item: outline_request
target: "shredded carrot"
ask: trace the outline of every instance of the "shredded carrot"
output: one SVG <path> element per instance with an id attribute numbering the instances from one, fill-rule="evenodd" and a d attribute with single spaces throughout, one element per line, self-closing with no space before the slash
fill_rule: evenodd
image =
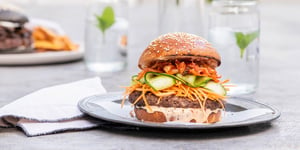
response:
<path id="1" fill-rule="evenodd" d="M 128 95 L 134 91 L 141 91 L 141 95 L 135 100 L 133 104 L 135 104 L 142 99 L 143 99 L 144 102 L 147 109 L 151 112 L 152 110 L 146 98 L 146 93 L 150 92 L 157 96 L 158 98 L 158 102 L 156 103 L 159 103 L 162 97 L 166 96 L 173 95 L 181 97 L 186 97 L 193 101 L 198 101 L 201 109 L 204 111 L 207 99 L 213 100 L 219 102 L 221 105 L 223 109 L 225 107 L 224 106 L 222 102 L 226 97 L 215 93 L 207 89 L 201 87 L 193 88 L 186 85 L 178 81 L 175 85 L 169 88 L 158 91 L 153 90 L 151 87 L 146 84 L 138 83 L 132 86 L 126 88 L 123 99 L 122 104 L 123 106 L 127 95 Z"/>
<path id="2" fill-rule="evenodd" d="M 137 79 L 138 80 L 142 78 L 142 76 L 143 78 L 146 73 L 151 71 L 152 72 L 162 72 L 154 69 L 148 68 L 146 68 L 144 69 L 138 74 Z"/>
<path id="3" fill-rule="evenodd" d="M 142 94 L 134 101 L 133 105 L 134 105 L 141 99 L 143 95 Z"/>
<path id="4" fill-rule="evenodd" d="M 221 84 L 224 84 L 229 82 L 231 80 L 227 79 L 223 81 L 222 80 Z"/>
<path id="5" fill-rule="evenodd" d="M 171 65 L 166 65 L 168 66 L 164 66 L 163 69 L 165 73 L 173 75 L 171 74 L 174 74 L 178 73 L 178 70 L 175 66 Z"/>
<path id="6" fill-rule="evenodd" d="M 222 101 L 227 97 L 219 95 L 207 89 L 200 87 L 194 88 L 186 85 L 177 80 L 175 85 L 169 88 L 157 91 L 152 89 L 149 85 L 138 82 L 132 86 L 126 87 L 123 98 L 121 107 L 122 105 L 122 108 L 128 95 L 135 91 L 140 91 L 141 95 L 132 103 L 135 104 L 141 100 L 145 102 L 146 109 L 152 112 L 151 107 L 150 107 L 146 98 L 146 94 L 150 92 L 157 96 L 158 98 L 157 104 L 159 104 L 162 98 L 166 96 L 173 95 L 180 97 L 186 97 L 193 101 L 198 101 L 201 109 L 204 113 L 206 102 L 208 99 L 213 100 L 220 103 L 224 110 L 224 105 Z M 206 76 L 211 78 L 215 82 L 219 83 L 223 85 L 227 91 L 229 91 L 229 87 L 234 85 L 228 85 L 229 80 L 220 81 L 221 76 L 218 75 L 216 70 L 210 67 L 197 64 L 193 62 L 181 62 L 177 60 L 174 62 L 157 62 L 153 64 L 151 68 L 145 68 L 137 75 L 137 81 L 144 77 L 147 72 L 156 72 L 161 73 L 174 74 L 179 73 L 184 75 L 186 74 L 190 74 L 198 76 Z"/>
<path id="7" fill-rule="evenodd" d="M 164 72 L 168 74 L 177 74 L 175 73 L 185 74 L 187 73 L 192 74 L 198 76 L 206 76 L 212 78 L 212 80 L 218 83 L 221 81 L 219 79 L 222 77 L 218 75 L 215 69 L 208 66 L 203 66 L 205 65 L 199 66 L 199 64 L 192 62 L 187 63 L 183 61 L 181 62 L 177 60 L 174 62 L 157 62 L 150 68 L 144 68 L 138 75 L 137 79 L 138 79 L 142 78 L 145 74 L 145 73 L 150 71 L 153 72 L 157 72 L 161 73 Z"/>
<path id="8" fill-rule="evenodd" d="M 143 84 L 140 83 L 140 82 L 137 83 L 131 86 L 124 88 L 126 89 L 123 95 L 122 104 L 121 102 L 121 107 L 123 107 L 127 96 L 134 91 Z"/>
<path id="9" fill-rule="evenodd" d="M 159 104 L 162 98 L 163 97 L 159 97 L 156 104 Z"/>
<path id="10" fill-rule="evenodd" d="M 177 68 L 179 73 L 182 74 L 183 74 L 183 73 L 186 69 L 186 64 L 183 62 L 176 61 L 175 64 Z"/>
<path id="11" fill-rule="evenodd" d="M 220 76 L 217 75 L 215 70 L 210 68 L 206 68 L 197 66 L 192 66 L 194 65 L 190 66 L 193 67 L 193 68 L 189 70 L 190 74 L 192 74 L 198 76 L 206 76 L 212 78 L 212 80 L 216 81 L 214 82 L 219 82 L 219 80 Z"/>
<path id="12" fill-rule="evenodd" d="M 149 112 L 152 112 L 152 110 L 148 103 L 148 102 L 145 95 L 146 93 L 145 89 L 144 91 L 146 85 L 143 85 L 142 89 L 143 88 L 142 94 L 141 94 L 144 101 L 146 107 Z"/>

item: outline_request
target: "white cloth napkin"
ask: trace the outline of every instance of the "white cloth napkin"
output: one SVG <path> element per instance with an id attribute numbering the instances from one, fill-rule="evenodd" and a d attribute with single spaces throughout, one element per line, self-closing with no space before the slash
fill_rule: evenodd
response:
<path id="1" fill-rule="evenodd" d="M 100 78 L 96 77 L 66 84 L 54 86 L 42 89 L 18 99 L 15 101 L 1 108 L 0 109 L 0 127 L 11 127 L 18 126 L 24 131 L 27 136 L 34 136 L 48 134 L 70 130 L 78 130 L 92 128 L 98 126 L 99 122 L 91 118 L 86 116 L 78 109 L 77 105 L 78 101 L 84 98 L 92 95 L 105 93 L 106 91 L 102 85 Z"/>

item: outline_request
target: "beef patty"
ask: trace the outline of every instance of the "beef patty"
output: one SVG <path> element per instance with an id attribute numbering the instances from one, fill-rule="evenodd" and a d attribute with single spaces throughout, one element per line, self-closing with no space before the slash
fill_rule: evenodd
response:
<path id="1" fill-rule="evenodd" d="M 154 106 L 170 107 L 185 108 L 200 108 L 199 102 L 197 101 L 193 101 L 186 97 L 180 97 L 173 95 L 162 97 L 160 101 L 158 103 L 159 97 L 150 92 L 149 92 L 145 94 L 145 95 L 149 105 Z M 205 108 L 208 108 L 212 110 L 219 108 L 222 108 L 222 105 L 218 102 L 213 100 L 207 99 L 206 101 Z M 134 103 L 137 98 L 141 95 L 141 92 L 139 91 L 135 91 L 131 93 L 128 98 L 131 103 Z M 136 106 L 145 106 L 143 99 L 140 99 L 136 104 Z"/>
<path id="2" fill-rule="evenodd" d="M 21 46 L 23 46 L 26 48 L 30 48 L 32 44 L 31 31 L 23 27 L 18 27 L 12 28 L 1 26 L 0 27 L 0 51 L 8 50 L 17 48 Z"/>

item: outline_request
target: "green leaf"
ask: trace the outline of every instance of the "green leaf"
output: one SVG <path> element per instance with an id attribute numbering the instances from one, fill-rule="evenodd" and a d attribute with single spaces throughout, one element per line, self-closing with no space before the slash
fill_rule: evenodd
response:
<path id="1" fill-rule="evenodd" d="M 211 4 L 213 0 L 206 0 L 207 3 Z"/>
<path id="2" fill-rule="evenodd" d="M 179 6 L 180 2 L 180 0 L 176 0 L 176 5 Z"/>
<path id="3" fill-rule="evenodd" d="M 240 57 L 243 58 L 243 53 L 244 55 L 245 50 L 251 42 L 255 40 L 259 35 L 259 31 L 253 31 L 255 32 L 250 32 L 252 33 L 245 34 L 241 32 L 235 32 L 235 34 L 236 42 L 238 46 L 240 49 Z"/>
<path id="4" fill-rule="evenodd" d="M 98 25 L 97 23 L 98 28 L 102 31 L 103 34 L 105 34 L 105 31 L 112 26 L 115 22 L 115 17 L 113 8 L 111 6 L 107 6 L 103 11 L 101 15 L 100 17 L 100 15 L 96 15 L 97 21 L 98 19 Z"/>

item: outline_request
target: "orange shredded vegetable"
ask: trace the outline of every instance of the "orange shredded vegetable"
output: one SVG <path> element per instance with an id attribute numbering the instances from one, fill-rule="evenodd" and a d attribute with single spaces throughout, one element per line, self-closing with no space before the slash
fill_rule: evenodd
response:
<path id="1" fill-rule="evenodd" d="M 218 75 L 215 69 L 211 68 L 207 66 L 201 66 L 201 67 L 195 63 L 192 62 L 188 63 L 176 61 L 174 63 L 168 62 L 158 62 L 155 64 L 150 68 L 144 68 L 138 75 L 138 79 L 142 78 L 143 77 L 145 73 L 150 71 L 153 72 L 158 72 L 160 73 L 164 72 L 168 74 L 174 74 L 178 73 L 183 74 L 190 74 L 198 76 L 206 76 L 212 78 L 212 80 L 216 82 L 220 82 L 220 80 L 218 80 L 222 77 Z"/>
<path id="2" fill-rule="evenodd" d="M 133 106 L 135 104 L 142 99 L 144 102 L 147 109 L 151 112 L 151 107 L 150 107 L 146 98 L 146 93 L 150 92 L 157 96 L 159 100 L 160 101 L 162 97 L 172 95 L 183 97 L 186 97 L 193 101 L 198 101 L 201 108 L 204 112 L 205 105 L 207 99 L 214 100 L 220 103 L 223 109 L 224 107 L 222 100 L 224 100 L 226 96 L 223 96 L 215 93 L 207 89 L 201 87 L 195 88 L 190 87 L 184 84 L 179 81 L 177 81 L 175 85 L 169 88 L 157 91 L 153 90 L 151 87 L 146 84 L 143 84 L 140 82 L 131 86 L 127 87 L 126 88 L 122 102 L 122 107 L 124 104 L 125 99 L 126 101 L 126 97 L 134 91 L 140 91 L 143 93 L 133 102 Z"/>
<path id="3" fill-rule="evenodd" d="M 174 74 L 179 73 L 184 75 L 186 74 L 190 74 L 198 76 L 205 76 L 210 77 L 213 81 L 224 85 L 226 90 L 229 91 L 230 85 L 225 84 L 229 82 L 229 80 L 220 81 L 221 76 L 218 75 L 215 69 L 211 68 L 208 66 L 200 66 L 193 62 L 181 62 L 176 60 L 174 63 L 168 62 L 157 62 L 153 64 L 151 68 L 144 68 L 138 75 L 136 84 L 125 88 L 124 96 L 122 102 L 121 106 L 123 106 L 127 96 L 131 94 L 132 92 L 136 91 L 140 91 L 141 95 L 133 102 L 133 105 L 142 100 L 143 100 L 147 109 L 151 112 L 151 108 L 149 105 L 145 95 L 150 92 L 158 97 L 158 103 L 160 103 L 161 99 L 166 96 L 173 95 L 181 97 L 186 97 L 193 101 L 198 101 L 201 108 L 204 113 L 205 109 L 206 100 L 208 99 L 216 101 L 220 103 L 224 110 L 224 106 L 223 101 L 227 96 L 219 95 L 207 89 L 200 87 L 194 88 L 186 85 L 177 80 L 175 85 L 169 88 L 157 91 L 152 89 L 149 85 L 137 81 L 144 77 L 147 72 L 156 72 L 161 73 Z"/>

